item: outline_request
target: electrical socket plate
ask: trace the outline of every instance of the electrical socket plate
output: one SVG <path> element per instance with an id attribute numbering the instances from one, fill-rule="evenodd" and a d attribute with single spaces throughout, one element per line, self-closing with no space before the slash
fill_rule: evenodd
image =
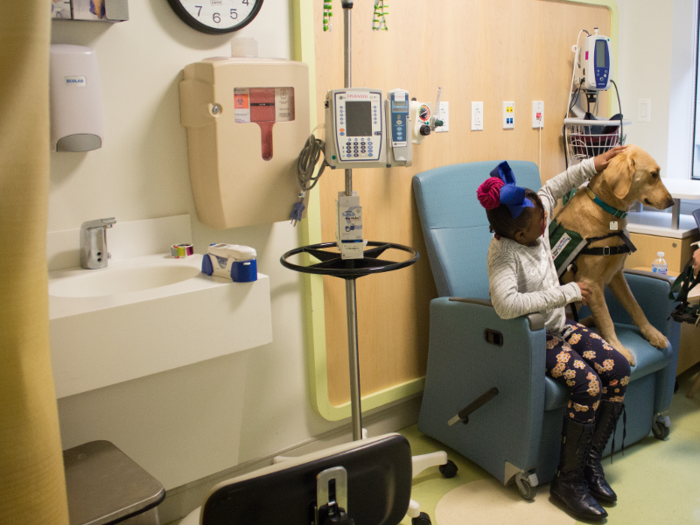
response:
<path id="1" fill-rule="evenodd" d="M 503 129 L 514 129 L 514 101 L 503 101 Z"/>
<path id="2" fill-rule="evenodd" d="M 483 124 L 484 120 L 484 108 L 483 101 L 472 101 L 471 122 L 471 131 L 484 130 Z"/>
<path id="3" fill-rule="evenodd" d="M 440 101 L 440 104 L 438 110 L 437 118 L 443 122 L 442 126 L 435 127 L 435 133 L 445 132 L 449 132 L 449 102 L 445 101 Z"/>
<path id="4" fill-rule="evenodd" d="M 532 101 L 532 128 L 544 128 L 544 101 Z"/>

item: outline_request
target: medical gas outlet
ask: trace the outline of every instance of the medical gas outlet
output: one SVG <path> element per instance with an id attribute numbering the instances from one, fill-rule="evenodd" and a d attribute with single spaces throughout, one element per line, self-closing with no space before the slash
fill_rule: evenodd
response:
<path id="1" fill-rule="evenodd" d="M 410 112 L 413 121 L 412 140 L 413 144 L 421 144 L 424 137 L 429 135 L 431 131 L 430 125 L 432 114 L 431 106 L 429 104 L 415 100 L 410 101 Z"/>

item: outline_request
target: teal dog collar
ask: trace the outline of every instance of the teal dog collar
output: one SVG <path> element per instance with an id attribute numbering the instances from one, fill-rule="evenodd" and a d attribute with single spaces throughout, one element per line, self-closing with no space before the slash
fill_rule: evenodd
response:
<path id="1" fill-rule="evenodd" d="M 586 192 L 589 197 L 599 206 L 605 211 L 613 215 L 614 217 L 623 219 L 629 214 L 617 209 L 607 204 L 603 201 L 588 187 L 586 187 Z"/>

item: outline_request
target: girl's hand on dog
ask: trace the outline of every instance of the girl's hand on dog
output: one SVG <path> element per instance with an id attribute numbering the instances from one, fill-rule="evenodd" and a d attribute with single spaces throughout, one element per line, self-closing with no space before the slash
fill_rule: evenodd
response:
<path id="1" fill-rule="evenodd" d="M 589 300 L 590 300 L 592 293 L 591 289 L 586 283 L 580 282 L 575 283 L 577 284 L 580 289 L 582 298 L 582 304 L 587 305 Z"/>
<path id="2" fill-rule="evenodd" d="M 594 160 L 594 165 L 597 172 L 602 172 L 609 164 L 612 159 L 617 155 L 625 150 L 628 146 L 616 146 L 605 153 L 604 153 L 595 157 Z"/>

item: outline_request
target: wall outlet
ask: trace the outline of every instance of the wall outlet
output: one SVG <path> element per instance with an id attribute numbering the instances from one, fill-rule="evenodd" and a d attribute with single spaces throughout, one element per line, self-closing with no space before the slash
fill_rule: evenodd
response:
<path id="1" fill-rule="evenodd" d="M 503 101 L 503 129 L 514 129 L 514 101 Z"/>
<path id="2" fill-rule="evenodd" d="M 544 101 L 532 101 L 532 128 L 544 128 Z"/>
<path id="3" fill-rule="evenodd" d="M 436 118 L 444 123 L 442 126 L 436 126 L 434 130 L 436 133 L 445 132 L 449 132 L 449 102 L 445 101 L 441 101 L 439 106 L 438 111 Z"/>
<path id="4" fill-rule="evenodd" d="M 471 131 L 479 130 L 483 130 L 484 114 L 483 115 L 484 109 L 483 101 L 472 101 L 471 124 Z"/>

